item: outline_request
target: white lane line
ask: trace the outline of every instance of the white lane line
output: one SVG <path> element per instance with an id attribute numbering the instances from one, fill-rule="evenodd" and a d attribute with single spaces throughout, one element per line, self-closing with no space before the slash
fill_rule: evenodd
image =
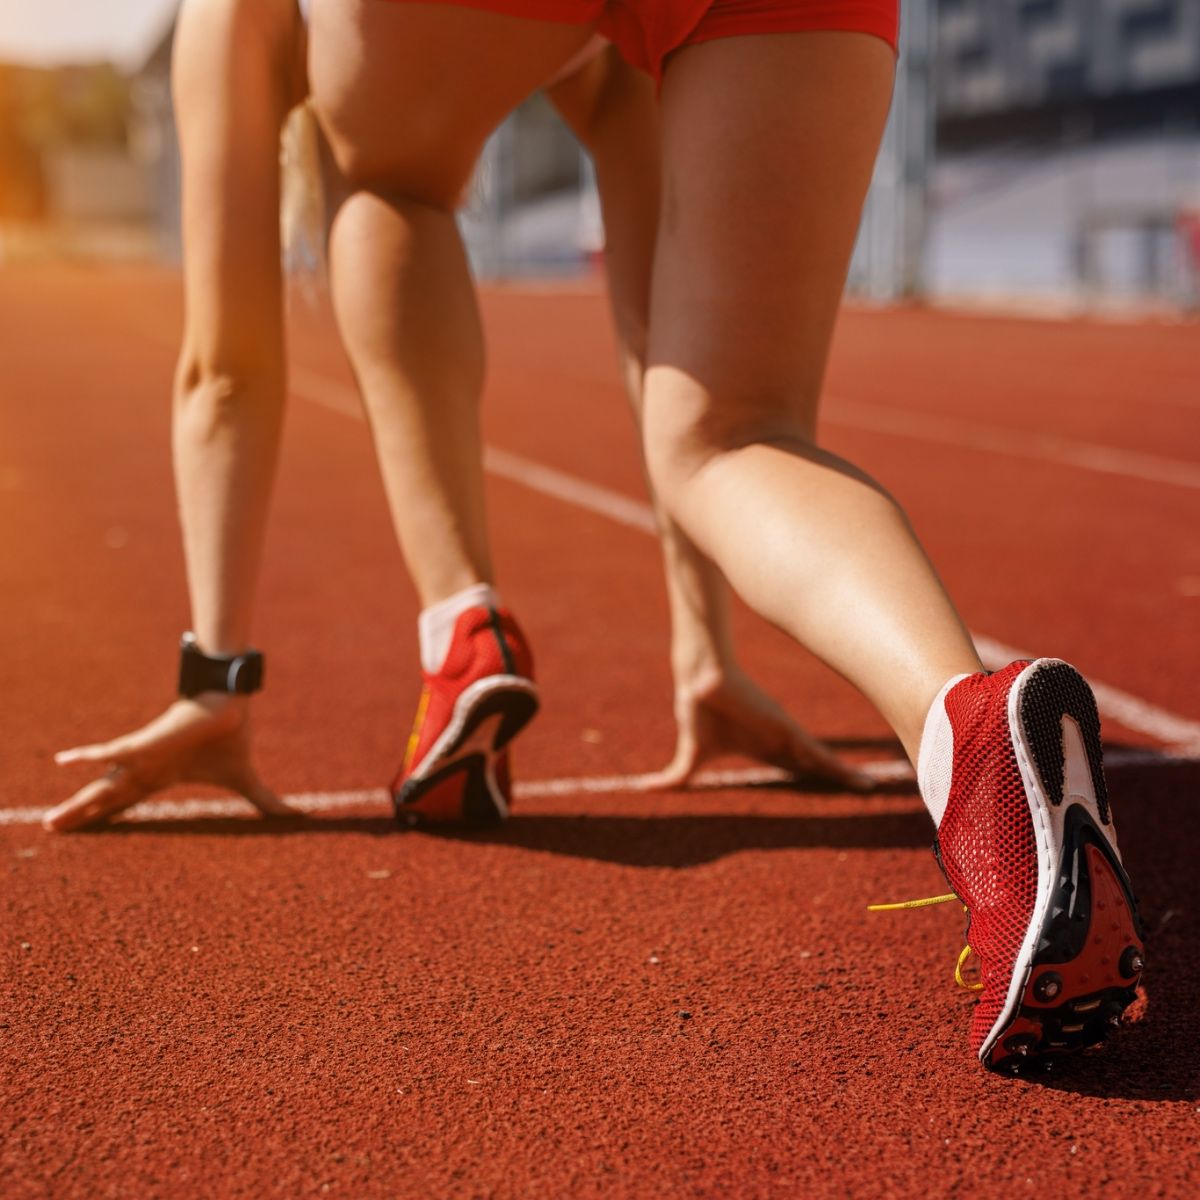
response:
<path id="1" fill-rule="evenodd" d="M 484 468 L 492 474 L 624 525 L 653 535 L 658 532 L 652 508 L 646 503 L 527 458 L 492 446 L 484 448 Z M 357 392 L 352 386 L 301 368 L 291 368 L 290 373 L 290 392 L 297 397 L 317 404 L 333 412 L 362 421 L 364 416 Z"/>
<path id="2" fill-rule="evenodd" d="M 188 798 L 176 800 L 147 801 L 137 805 L 121 818 L 122 822 L 253 817 L 254 810 L 247 801 L 231 798 Z M 516 800 L 573 796 L 645 792 L 653 774 L 635 774 L 517 782 L 514 787 Z M 352 811 L 366 817 L 391 817 L 393 810 L 388 792 L 384 789 L 292 794 L 281 798 L 303 813 L 316 814 Z M 700 772 L 692 783 L 692 790 L 718 790 L 782 782 L 791 778 L 787 772 L 770 768 L 751 768 L 742 770 Z M 0 826 L 39 824 L 49 808 L 26 808 L 0 809 Z M 863 765 L 863 769 L 883 780 L 912 776 L 907 762 L 884 762 Z"/>
<path id="3" fill-rule="evenodd" d="M 657 535 L 657 526 L 653 512 L 648 504 L 504 450 L 487 446 L 484 456 L 485 469 L 498 476 L 648 534 Z"/>
<path id="4" fill-rule="evenodd" d="M 1033 432 L 1027 432 L 910 410 L 827 396 L 822 416 L 829 423 L 900 437 L 1076 467 L 1095 472 L 1191 489 L 1200 489 L 1200 463 Z"/>
<path id="5" fill-rule="evenodd" d="M 654 513 L 647 503 L 505 451 L 490 447 L 485 452 L 485 466 L 491 472 L 540 493 L 568 503 L 644 533 L 656 533 Z M 1185 757 L 1200 753 L 1200 722 L 1179 716 L 1120 689 L 1088 677 L 1102 715 L 1131 730 L 1148 735 L 1166 746 L 1171 752 Z M 292 372 L 292 391 L 297 395 L 339 413 L 363 419 L 355 388 L 309 371 Z M 985 634 L 971 634 L 985 663 L 994 668 L 1019 658 L 1033 658 L 1037 655 L 1008 646 Z M 838 406 L 847 406 L 847 401 L 837 401 Z M 1197 478 L 1200 482 L 1200 467 L 1196 467 Z"/>
<path id="6" fill-rule="evenodd" d="M 1194 755 L 1200 755 L 1200 723 L 1177 715 L 1122 690 L 1089 677 L 1088 681 L 1095 695 L 1098 708 L 1102 715 L 1129 729 L 1151 736 L 1164 745 L 1169 753 L 1185 758 Z M 1034 654 L 1007 645 L 985 635 L 971 633 L 983 663 L 991 669 L 997 669 L 1016 659 L 1036 658 Z"/>
<path id="7" fill-rule="evenodd" d="M 203 819 L 255 819 L 255 810 L 244 800 L 229 798 L 188 798 L 142 802 L 121 817 L 121 824 Z M 653 775 L 636 774 L 552 779 L 516 783 L 515 796 L 518 801 L 542 798 L 645 793 Z M 301 812 L 312 815 L 350 813 L 364 819 L 391 818 L 393 811 L 388 792 L 383 789 L 288 794 L 282 798 Z M 693 792 L 730 790 L 792 781 L 793 776 L 785 771 L 769 767 L 700 772 L 688 787 Z M 1105 769 L 1179 767 L 1194 762 L 1152 751 L 1114 750 L 1105 754 Z M 911 781 L 913 774 L 907 760 L 895 759 L 856 764 L 882 783 Z M 0 827 L 39 825 L 49 807 L 0 808 Z M 919 806 L 919 799 L 914 795 L 914 806 Z"/>
<path id="8" fill-rule="evenodd" d="M 298 398 L 317 404 L 341 415 L 361 421 L 365 418 L 359 393 L 353 385 L 301 367 L 288 365 L 288 383 L 290 393 Z"/>
<path id="9" fill-rule="evenodd" d="M 1200 463 L 1033 432 L 1026 432 L 928 413 L 829 396 L 825 400 L 821 418 L 829 423 L 899 437 L 1053 463 L 1125 478 L 1192 489 L 1200 489 Z M 364 417 L 357 392 L 352 386 L 303 368 L 289 369 L 293 394 L 360 421 Z M 508 452 L 491 450 L 500 457 L 500 465 L 489 468 L 499 475 L 508 475 L 503 460 Z M 570 477 L 538 465 L 538 469 L 571 481 Z M 582 481 L 574 480 L 574 486 L 592 487 Z"/>

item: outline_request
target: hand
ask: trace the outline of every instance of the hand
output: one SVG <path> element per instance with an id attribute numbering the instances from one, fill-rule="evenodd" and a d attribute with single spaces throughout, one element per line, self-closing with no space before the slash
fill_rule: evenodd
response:
<path id="1" fill-rule="evenodd" d="M 83 786 L 71 798 L 47 813 L 42 822 L 46 830 L 62 832 L 102 823 L 154 793 L 179 783 L 206 783 L 225 788 L 246 797 L 263 815 L 294 815 L 295 811 L 278 799 L 261 781 L 251 761 L 246 699 L 212 694 L 192 699 L 179 699 L 157 718 L 136 731 L 113 740 L 60 752 L 54 759 L 60 765 L 84 764 L 108 768 L 105 775 Z"/>
<path id="2" fill-rule="evenodd" d="M 800 776 L 815 776 L 852 791 L 869 792 L 877 786 L 874 778 L 842 762 L 831 750 L 805 732 L 777 703 L 741 672 L 725 672 L 716 680 L 699 687 L 680 687 L 676 694 L 677 742 L 674 758 L 667 767 L 647 778 L 645 786 L 651 790 L 685 787 L 704 764 L 723 755 L 739 754 Z"/>

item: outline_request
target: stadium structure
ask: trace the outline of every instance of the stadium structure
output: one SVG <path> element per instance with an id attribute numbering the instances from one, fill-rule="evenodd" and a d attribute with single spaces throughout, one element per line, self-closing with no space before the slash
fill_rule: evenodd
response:
<path id="1" fill-rule="evenodd" d="M 1200 305 L 1200 0 L 904 0 L 894 105 L 865 209 L 849 280 L 854 295 L 879 302 L 923 296 L 960 302 L 1019 302 L 1071 308 L 1134 304 L 1194 308 Z M 0 159 L 8 189 L 0 188 L 0 236 L 38 220 L 72 226 L 71 245 L 140 245 L 169 258 L 178 256 L 178 171 L 168 81 L 172 25 L 169 6 L 144 48 L 107 64 L 73 64 L 50 71 L 0 63 Z M 543 97 L 534 96 L 498 130 L 487 146 L 461 222 L 475 269 L 483 278 L 575 275 L 595 262 L 603 237 L 590 165 Z M 114 70 L 127 80 L 125 134 L 93 145 L 75 136 L 80 80 L 107 82 Z M 83 237 L 89 225 L 143 227 L 141 239 Z M 52 144 L 38 138 L 47 128 L 60 130 Z"/>

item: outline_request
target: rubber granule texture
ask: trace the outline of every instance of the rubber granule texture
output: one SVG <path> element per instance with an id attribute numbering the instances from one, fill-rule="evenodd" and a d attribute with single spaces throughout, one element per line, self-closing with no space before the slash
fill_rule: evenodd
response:
<path id="1" fill-rule="evenodd" d="M 950 983 L 963 918 L 949 907 L 882 917 L 865 904 L 941 891 L 927 814 L 907 783 L 867 798 L 771 787 L 671 795 L 565 793 L 523 797 L 503 827 L 475 833 L 397 832 L 385 792 L 420 692 L 413 593 L 398 559 L 359 407 L 327 315 L 296 305 L 290 314 L 297 363 L 255 627 L 271 681 L 254 703 L 263 776 L 282 793 L 374 790 L 375 801 L 302 821 L 165 817 L 57 839 L 28 824 L 0 824 L 0 1181 L 5 1200 L 152 1197 L 556 1198 L 775 1197 L 940 1199 L 972 1194 L 1186 1198 L 1200 1193 L 1196 1036 L 1200 771 L 1193 762 L 1119 762 L 1150 740 L 1106 721 L 1112 810 L 1145 921 L 1153 984 L 1113 1043 L 1030 1079 L 983 1071 L 966 1046 L 972 1002 Z M 1195 326 L 1020 321 L 903 310 L 843 314 L 835 339 L 822 441 L 882 480 L 901 499 L 972 627 L 1019 646 L 1049 650 L 1164 708 L 1197 720 L 1195 616 L 1200 492 L 886 432 L 851 405 L 1081 441 L 1178 458 L 1197 442 Z M 0 273 L 0 605 L 6 633 L 0 693 L 5 811 L 54 804 L 87 777 L 53 767 L 54 750 L 127 731 L 169 700 L 186 597 L 169 463 L 169 393 L 181 320 L 178 278 L 147 270 L 9 264 Z M 505 596 L 538 649 L 543 711 L 514 747 L 517 780 L 601 778 L 660 767 L 673 741 L 661 555 L 654 538 L 492 474 L 488 486 L 495 555 Z M 601 291 L 485 291 L 490 370 L 484 413 L 491 445 L 633 498 L 645 496 Z M 743 666 L 812 730 L 852 757 L 895 760 L 901 752 L 873 709 L 819 664 L 738 610 L 734 629 Z"/>

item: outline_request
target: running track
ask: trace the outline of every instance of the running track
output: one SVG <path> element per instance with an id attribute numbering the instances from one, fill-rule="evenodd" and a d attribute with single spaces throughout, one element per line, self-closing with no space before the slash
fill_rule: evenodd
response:
<path id="1" fill-rule="evenodd" d="M 1195 1036 L 1200 702 L 1195 690 L 1200 572 L 1200 373 L 1196 327 L 1047 324 L 908 312 L 845 315 L 828 383 L 826 441 L 878 474 L 901 497 L 985 649 L 1059 653 L 1105 684 L 1114 804 L 1149 928 L 1148 998 L 1110 1051 L 1032 1081 L 986 1076 L 965 1052 L 968 1000 L 949 980 L 963 922 L 950 908 L 873 915 L 866 903 L 942 891 L 926 819 L 884 727 L 847 686 L 744 613 L 738 619 L 745 665 L 815 731 L 877 766 L 884 793 L 864 800 L 758 783 L 752 771 L 694 793 L 647 798 L 624 778 L 660 765 L 671 748 L 665 602 L 601 299 L 594 291 L 491 291 L 484 301 L 493 359 L 487 400 L 494 534 L 503 590 L 536 641 L 546 709 L 519 749 L 520 813 L 501 832 L 460 836 L 394 832 L 377 789 L 393 770 L 416 698 L 414 599 L 393 548 L 369 447 L 328 322 L 297 310 L 292 405 L 260 612 L 272 680 L 259 705 L 260 762 L 279 791 L 307 796 L 309 820 L 267 825 L 189 791 L 105 832 L 51 838 L 34 822 L 80 780 L 51 765 L 53 750 L 141 723 L 168 699 L 185 608 L 167 456 L 168 391 L 180 314 L 176 279 L 149 271 L 9 268 L 0 277 L 0 542 L 3 918 L 0 1035 L 0 1190 L 14 1197 L 343 1195 L 349 1197 L 1194 1196 L 1200 1188 L 1200 1053 Z"/>

